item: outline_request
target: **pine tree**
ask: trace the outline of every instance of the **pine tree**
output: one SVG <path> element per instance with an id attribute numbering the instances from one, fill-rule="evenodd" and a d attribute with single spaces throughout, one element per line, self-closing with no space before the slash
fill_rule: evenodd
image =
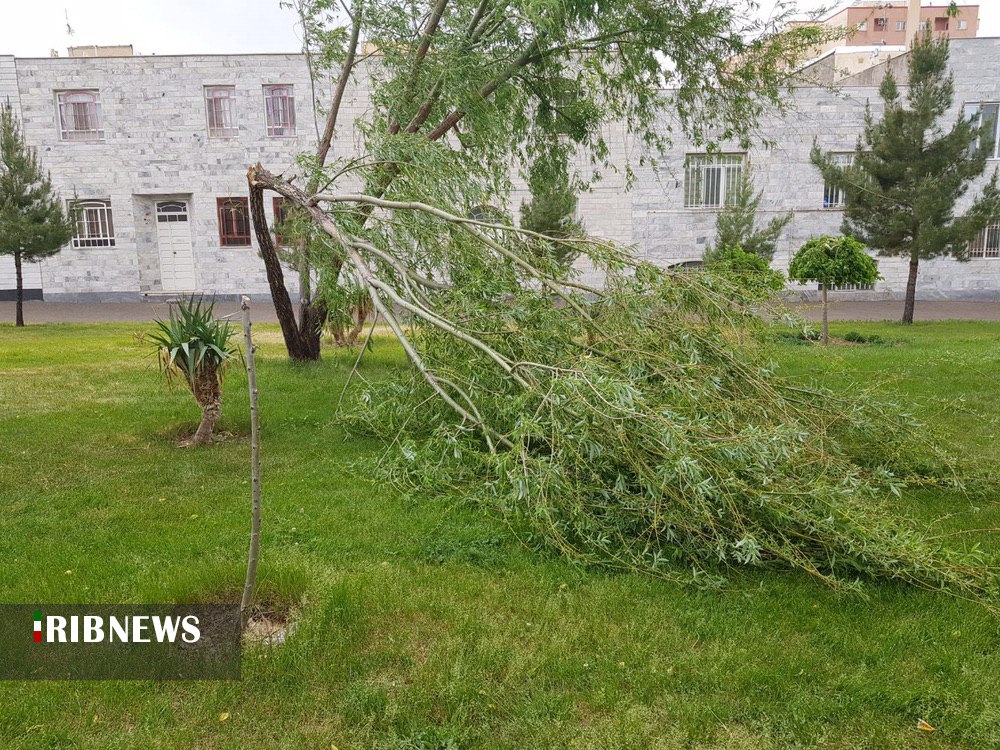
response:
<path id="1" fill-rule="evenodd" d="M 36 151 L 27 144 L 9 101 L 0 110 L 0 254 L 12 255 L 15 263 L 17 289 L 16 296 L 16 326 L 24 326 L 22 263 L 33 262 L 57 253 L 73 236 L 73 223 L 52 187 L 50 176 L 42 170 Z"/>
<path id="2" fill-rule="evenodd" d="M 764 227 L 756 227 L 756 218 L 763 195 L 763 191 L 755 192 L 752 168 L 748 165 L 743 171 L 738 184 L 737 189 L 718 216 L 716 223 L 716 236 L 715 245 L 706 251 L 704 259 L 707 265 L 727 257 L 733 249 L 740 249 L 744 252 L 753 253 L 769 261 L 773 259 L 776 244 L 782 232 L 792 218 L 791 212 L 772 218 Z"/>
<path id="3" fill-rule="evenodd" d="M 844 167 L 833 163 L 832 157 L 813 146 L 812 159 L 828 183 L 844 191 L 846 202 L 843 232 L 856 237 L 881 255 L 909 258 L 909 271 L 902 323 L 912 322 L 919 261 L 950 254 L 965 261 L 967 244 L 987 225 L 1000 220 L 1000 193 L 996 171 L 964 215 L 955 216 L 955 204 L 968 190 L 971 182 L 986 170 L 986 154 L 977 146 L 987 130 L 962 116 L 947 133 L 937 123 L 954 102 L 953 78 L 948 72 L 948 40 L 934 40 L 926 33 L 912 48 L 908 58 L 909 86 L 905 106 L 892 71 L 888 71 L 879 89 L 886 108 L 880 121 L 868 110 L 863 136 L 859 138 L 852 165 Z"/>
<path id="4" fill-rule="evenodd" d="M 584 234 L 584 227 L 575 217 L 578 200 L 575 183 L 570 175 L 568 156 L 563 148 L 553 145 L 546 151 L 537 155 L 528 168 L 528 183 L 531 200 L 522 202 L 520 225 L 522 229 L 530 230 L 554 239 L 563 239 Z M 567 272 L 578 254 L 569 245 L 536 243 L 535 252 L 548 257 Z"/>

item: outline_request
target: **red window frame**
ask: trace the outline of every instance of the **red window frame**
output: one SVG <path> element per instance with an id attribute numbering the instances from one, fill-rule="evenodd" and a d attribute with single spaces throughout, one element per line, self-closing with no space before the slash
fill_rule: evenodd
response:
<path id="1" fill-rule="evenodd" d="M 104 140 L 100 97 L 99 91 L 87 89 L 57 91 L 56 93 L 60 132 L 60 139 L 64 141 L 86 141 L 95 142 Z"/>
<path id="2" fill-rule="evenodd" d="M 220 243 L 222 247 L 251 247 L 250 220 L 248 198 L 242 197 L 217 198 L 217 209 Z"/>
<path id="3" fill-rule="evenodd" d="M 279 84 L 264 85 L 265 117 L 266 132 L 268 137 L 293 137 L 296 133 L 294 90 L 293 85 Z"/>
<path id="4" fill-rule="evenodd" d="M 208 134 L 210 138 L 234 138 L 239 136 L 239 129 L 236 122 L 235 87 L 226 85 L 204 86 Z"/>
<path id="5" fill-rule="evenodd" d="M 283 245 L 283 239 L 281 235 L 277 230 L 279 225 L 285 222 L 287 218 L 286 203 L 286 199 L 281 196 L 275 196 L 272 204 L 273 212 L 273 222 L 275 241 L 278 246 Z"/>

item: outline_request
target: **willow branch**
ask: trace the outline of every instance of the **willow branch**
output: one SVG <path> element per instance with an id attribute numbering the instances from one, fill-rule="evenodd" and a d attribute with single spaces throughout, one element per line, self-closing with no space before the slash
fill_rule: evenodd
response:
<path id="1" fill-rule="evenodd" d="M 348 81 L 354 65 L 362 22 L 363 8 L 361 0 L 355 0 L 351 35 L 349 44 L 327 118 L 324 131 L 317 148 L 316 165 L 320 169 L 324 166 L 332 141 L 338 118 L 341 105 Z"/>
<path id="2" fill-rule="evenodd" d="M 421 67 L 430 47 L 432 38 L 436 31 L 449 0 L 437 0 L 429 18 L 423 29 L 420 43 L 415 53 L 414 58 L 400 102 L 400 109 L 405 110 L 412 100 L 417 78 Z M 388 132 L 393 135 L 399 132 L 400 126 L 398 119 L 393 117 Z"/>

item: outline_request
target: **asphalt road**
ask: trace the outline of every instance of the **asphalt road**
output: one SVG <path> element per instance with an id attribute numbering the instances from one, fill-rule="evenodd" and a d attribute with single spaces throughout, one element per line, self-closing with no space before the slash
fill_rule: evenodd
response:
<path id="1" fill-rule="evenodd" d="M 164 303 L 75 303 L 34 301 L 25 303 L 25 318 L 27 323 L 74 322 L 145 322 L 157 318 L 166 318 L 169 306 Z M 915 312 L 915 321 L 958 320 L 1000 321 L 1000 302 L 938 301 L 917 301 Z M 882 321 L 901 319 L 903 301 L 863 302 L 859 301 L 839 301 L 831 303 L 830 320 Z M 252 317 L 255 322 L 277 322 L 269 298 L 252 305 Z M 792 303 L 792 307 L 810 319 L 818 320 L 822 314 L 819 304 Z M 14 302 L 0 302 L 0 323 L 13 323 L 15 312 Z M 215 307 L 220 316 L 238 313 L 239 305 L 235 302 L 218 302 Z"/>

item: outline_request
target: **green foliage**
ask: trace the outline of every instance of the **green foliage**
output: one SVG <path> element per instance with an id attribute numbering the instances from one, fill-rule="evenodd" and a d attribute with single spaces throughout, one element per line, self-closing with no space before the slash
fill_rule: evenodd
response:
<path id="1" fill-rule="evenodd" d="M 868 109 L 863 137 L 859 138 L 852 166 L 837 165 L 815 145 L 811 157 L 827 182 L 845 191 L 846 202 L 843 232 L 856 237 L 880 254 L 918 260 L 952 254 L 963 260 L 966 244 L 986 225 L 1000 220 L 1000 192 L 995 171 L 964 215 L 955 216 L 956 202 L 968 192 L 971 181 L 983 174 L 987 165 L 986 154 L 976 146 L 985 131 L 974 122 L 961 118 L 946 132 L 938 124 L 955 99 L 953 77 L 948 71 L 948 40 L 933 40 L 930 33 L 918 38 L 908 56 L 909 83 L 906 107 L 892 72 L 888 70 L 879 90 L 886 109 L 880 120 Z"/>
<path id="2" fill-rule="evenodd" d="M 56 253 L 71 239 L 74 229 L 72 216 L 68 215 L 59 197 L 52 188 L 50 177 L 42 168 L 35 149 L 30 147 L 25 140 L 18 120 L 9 102 L 0 106 L 0 254 L 19 254 L 24 261 L 33 262 Z"/>
<path id="3" fill-rule="evenodd" d="M 878 271 L 877 263 L 865 250 L 865 246 L 852 237 L 823 235 L 812 239 L 805 243 L 793 257 L 789 266 L 789 278 L 802 282 L 815 281 L 829 288 L 836 286 L 855 284 L 870 284 L 882 278 Z"/>
<path id="4" fill-rule="evenodd" d="M 536 155 L 530 166 L 528 174 L 528 184 L 531 195 L 530 201 L 522 201 L 520 224 L 522 228 L 553 239 L 584 236 L 585 230 L 582 223 L 575 218 L 577 206 L 577 188 L 569 173 L 568 157 L 564 149 L 554 144 L 550 151 Z M 546 242 L 537 238 L 533 243 L 536 255 L 549 256 L 559 265 L 568 270 L 579 253 L 571 244 Z"/>
<path id="5" fill-rule="evenodd" d="M 720 584 L 726 568 L 773 566 L 802 569 L 833 585 L 856 588 L 861 577 L 896 579 L 974 596 L 990 588 L 990 575 L 946 554 L 905 522 L 884 510 L 883 495 L 900 490 L 900 475 L 913 470 L 911 442 L 920 429 L 909 418 L 865 398 L 855 401 L 816 390 L 789 387 L 770 372 L 767 355 L 756 343 L 764 332 L 760 298 L 718 273 L 672 273 L 642 264 L 618 273 L 610 268 L 607 295 L 590 308 L 590 329 L 562 306 L 542 303 L 545 294 L 513 285 L 505 291 L 509 304 L 476 302 L 477 292 L 455 289 L 443 303 L 463 312 L 472 329 L 518 368 L 522 383 L 509 378 L 484 355 L 444 332 L 421 327 L 415 338 L 426 367 L 447 377 L 487 427 L 484 431 L 457 419 L 418 374 L 412 381 L 377 384 L 366 388 L 350 421 L 399 446 L 376 467 L 381 475 L 407 491 L 465 497 L 504 516 L 528 539 L 582 561 L 711 586 Z M 865 445 L 865 462 L 852 461 L 846 445 Z M 492 278 L 506 277 L 501 265 Z"/>
<path id="6" fill-rule="evenodd" d="M 239 350 L 233 340 L 235 331 L 228 321 L 219 321 L 214 318 L 214 302 L 205 303 L 200 297 L 186 300 L 181 298 L 171 310 L 167 321 L 155 320 L 156 330 L 146 335 L 147 340 L 156 347 L 162 370 L 168 379 L 179 373 L 192 386 L 202 375 L 221 376 L 230 360 L 239 355 Z"/>
<path id="7" fill-rule="evenodd" d="M 785 284 L 785 277 L 781 272 L 770 268 L 768 260 L 760 254 L 747 252 L 738 246 L 728 246 L 728 249 L 719 248 L 706 257 L 706 267 L 718 273 L 730 276 L 748 292 L 757 294 L 766 300 L 783 291 Z"/>
<path id="8" fill-rule="evenodd" d="M 844 335 L 843 339 L 849 342 L 862 344 L 885 345 L 893 343 L 891 340 L 876 334 L 863 334 L 856 331 L 850 331 Z"/>
<path id="9" fill-rule="evenodd" d="M 755 254 L 768 261 L 773 259 L 776 244 L 781 234 L 792 218 L 792 212 L 772 218 L 764 227 L 756 227 L 756 219 L 764 191 L 755 192 L 752 167 L 748 164 L 743 171 L 737 188 L 719 214 L 716 223 L 716 238 L 714 248 L 707 249 L 704 259 L 707 264 L 711 264 L 717 254 L 726 255 L 732 248 L 738 248 L 745 252 Z"/>

